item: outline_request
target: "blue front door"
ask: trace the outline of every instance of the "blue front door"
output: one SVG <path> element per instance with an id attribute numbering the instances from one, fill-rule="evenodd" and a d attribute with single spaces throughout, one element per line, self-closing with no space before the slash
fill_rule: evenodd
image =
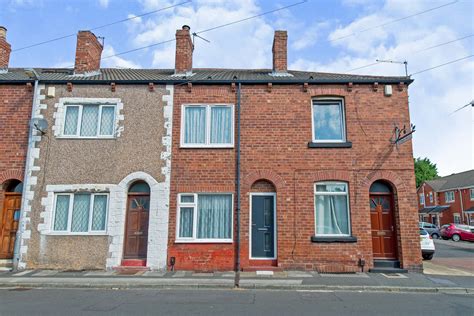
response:
<path id="1" fill-rule="evenodd" d="M 274 224 L 275 220 L 274 207 L 274 195 L 252 195 L 252 206 L 251 247 L 251 258 L 275 258 L 275 228 Z"/>

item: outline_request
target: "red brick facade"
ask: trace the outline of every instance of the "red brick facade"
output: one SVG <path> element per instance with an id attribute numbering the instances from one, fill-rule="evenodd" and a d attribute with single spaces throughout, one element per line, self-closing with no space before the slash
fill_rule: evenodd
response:
<path id="1" fill-rule="evenodd" d="M 9 60 L 11 51 L 11 46 L 6 40 L 6 30 L 7 29 L 2 26 L 0 26 L 0 69 L 4 68 L 8 68 L 9 64 Z"/>
<path id="2" fill-rule="evenodd" d="M 190 30 L 188 26 L 183 26 L 182 30 L 177 30 L 176 33 L 175 71 L 177 73 L 186 73 L 192 71 L 193 49 L 194 49 L 192 41 L 190 35 Z"/>
<path id="3" fill-rule="evenodd" d="M 25 164 L 28 144 L 29 122 L 31 114 L 33 92 L 30 85 L 22 84 L 16 85 L 0 85 L 0 160 L 0 221 L 3 217 L 4 191 L 9 183 L 9 180 L 18 180 L 23 182 Z"/>
<path id="4" fill-rule="evenodd" d="M 275 35 L 273 44 L 272 48 L 273 56 L 273 71 L 279 73 L 277 72 L 287 73 L 287 33 L 286 31 L 275 31 Z"/>
<path id="5" fill-rule="evenodd" d="M 437 192 L 427 183 L 425 183 L 417 189 L 418 196 L 418 207 L 420 210 L 437 205 L 449 206 L 449 208 L 440 213 L 439 216 L 436 214 L 420 214 L 420 221 L 430 222 L 440 226 L 447 224 L 456 222 L 455 215 L 458 216 L 460 223 L 473 225 L 474 221 L 474 216 L 469 217 L 466 213 L 464 217 L 462 212 L 474 207 L 474 199 L 471 199 L 470 188 L 455 189 L 441 192 Z M 450 202 L 446 202 L 446 193 L 451 191 L 454 192 L 454 201 Z M 420 199 L 420 195 L 424 195 L 424 204 L 421 204 Z M 430 192 L 433 196 L 433 203 L 430 199 Z"/>
<path id="6" fill-rule="evenodd" d="M 394 123 L 401 126 L 410 124 L 407 91 L 395 89 L 392 96 L 386 98 L 381 90 L 375 91 L 371 85 L 354 85 L 351 92 L 343 85 L 309 85 L 306 90 L 300 84 L 286 85 L 273 84 L 271 91 L 266 85 L 242 85 L 241 98 L 241 209 L 240 214 L 241 252 L 241 266 L 244 270 L 253 268 L 257 263 L 249 259 L 249 192 L 273 189 L 264 180 L 273 184 L 276 193 L 277 243 L 277 259 L 275 263 L 279 268 L 327 271 L 361 271 L 357 264 L 360 259 L 364 259 L 369 269 L 373 264 L 369 196 L 369 187 L 376 180 L 386 180 L 392 185 L 396 201 L 395 219 L 398 238 L 398 257 L 403 267 L 412 270 L 421 270 L 421 260 L 417 224 L 418 218 L 411 141 L 397 147 L 390 143 Z M 237 95 L 230 85 L 193 85 L 191 89 L 183 86 L 175 86 L 173 125 L 172 165 L 169 231 L 169 257 L 176 257 L 176 270 L 231 270 L 235 268 L 235 255 L 236 243 L 217 244 L 213 243 L 176 243 L 177 197 L 178 193 L 229 192 L 235 194 L 236 149 L 180 148 L 181 108 L 183 104 L 193 103 L 214 104 L 218 103 L 237 104 Z M 314 182 L 327 180 L 347 181 L 349 187 L 350 215 L 353 236 L 357 237 L 357 243 L 313 243 L 310 238 L 315 234 Z M 347 140 L 352 142 L 352 148 L 308 148 L 312 135 L 311 99 L 322 96 L 336 96 L 344 98 L 347 136 Z M 236 226 L 234 215 L 234 231 Z"/>

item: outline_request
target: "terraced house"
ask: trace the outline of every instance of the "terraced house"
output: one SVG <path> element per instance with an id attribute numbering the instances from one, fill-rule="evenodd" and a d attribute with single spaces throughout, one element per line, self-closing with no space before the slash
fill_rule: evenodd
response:
<path id="1" fill-rule="evenodd" d="M 129 266 L 157 269 L 206 271 L 291 269 L 336 272 L 351 272 L 387 266 L 415 271 L 421 270 L 416 194 L 411 141 L 396 145 L 394 127 L 410 126 L 407 86 L 413 81 L 406 77 L 363 76 L 287 70 L 287 31 L 275 31 L 272 69 L 193 69 L 193 46 L 188 25 L 176 31 L 175 69 L 100 69 L 101 42 L 90 31 L 78 32 L 75 69 L 36 69 L 39 80 L 33 119 L 47 128 L 36 128 L 30 148 L 37 158 L 27 161 L 27 178 L 30 183 L 23 192 L 28 198 L 23 208 L 19 268 L 89 269 L 119 269 Z"/>

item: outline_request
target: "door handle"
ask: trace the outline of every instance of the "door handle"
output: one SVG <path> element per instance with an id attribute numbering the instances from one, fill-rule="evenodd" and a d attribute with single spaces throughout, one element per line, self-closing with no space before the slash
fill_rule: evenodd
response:
<path id="1" fill-rule="evenodd" d="M 139 231 L 141 232 L 134 232 L 134 235 L 143 235 L 143 232 Z"/>
<path id="2" fill-rule="evenodd" d="M 258 231 L 268 231 L 268 228 L 258 228 Z"/>

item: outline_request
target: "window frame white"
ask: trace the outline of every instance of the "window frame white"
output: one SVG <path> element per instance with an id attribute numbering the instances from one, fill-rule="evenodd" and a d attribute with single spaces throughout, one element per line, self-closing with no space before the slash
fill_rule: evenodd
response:
<path id="1" fill-rule="evenodd" d="M 110 196 L 108 192 L 99 192 L 95 193 L 83 192 L 74 193 L 70 192 L 54 192 L 54 200 L 52 212 L 52 217 L 50 231 L 49 235 L 107 235 L 108 221 L 109 212 L 110 206 Z M 81 193 L 86 194 L 90 194 L 89 214 L 88 227 L 88 232 L 71 232 L 72 221 L 72 217 L 74 201 L 74 196 Z M 92 230 L 92 219 L 94 206 L 95 196 L 106 196 L 107 203 L 106 210 L 105 225 L 104 230 Z M 67 226 L 66 230 L 56 230 L 54 229 L 56 214 L 56 209 L 58 196 L 69 196 L 69 202 L 68 215 Z"/>
<path id="2" fill-rule="evenodd" d="M 180 138 L 180 147 L 185 148 L 234 148 L 235 117 L 235 109 L 234 104 L 224 103 L 215 103 L 209 104 L 199 103 L 193 104 L 182 104 L 181 109 L 181 115 Z M 206 118 L 205 143 L 202 144 L 198 143 L 185 143 L 184 134 L 185 136 L 185 109 L 188 107 L 206 107 Z M 231 107 L 231 143 L 227 143 L 215 144 L 211 143 L 210 135 L 211 125 L 211 107 Z"/>
<path id="3" fill-rule="evenodd" d="M 343 143 L 347 142 L 347 135 L 345 111 L 345 102 L 344 98 L 340 97 L 315 97 L 311 99 L 311 110 L 312 142 L 315 143 Z M 320 140 L 316 139 L 315 123 L 314 114 L 314 110 L 315 104 L 319 101 L 324 102 L 333 101 L 340 102 L 341 110 L 342 135 L 342 139 L 338 139 Z"/>
<path id="4" fill-rule="evenodd" d="M 455 214 L 453 214 L 453 223 L 456 224 L 462 224 L 461 217 L 461 215 L 457 213 Z M 458 221 L 456 221 L 456 218 L 458 218 Z"/>
<path id="5" fill-rule="evenodd" d="M 470 188 L 470 200 L 473 201 L 474 201 L 474 188 Z"/>
<path id="6" fill-rule="evenodd" d="M 60 138 L 88 139 L 112 139 L 116 138 L 116 132 L 117 105 L 118 104 L 108 103 L 102 103 L 98 102 L 90 103 L 75 103 L 64 103 L 63 123 Z M 97 123 L 97 131 L 95 136 L 84 136 L 80 135 L 81 131 L 83 108 L 85 106 L 99 106 L 99 111 Z M 102 113 L 104 107 L 114 107 L 113 124 L 113 129 L 111 135 L 101 135 L 100 133 L 102 122 Z M 66 120 L 67 111 L 69 107 L 79 107 L 75 134 L 65 134 Z"/>
<path id="7" fill-rule="evenodd" d="M 445 203 L 451 203 L 455 202 L 455 192 L 453 191 L 446 191 L 445 194 Z M 452 193 L 452 199 L 448 199 L 448 192 L 450 196 Z"/>
<path id="8" fill-rule="evenodd" d="M 434 201 L 434 196 L 432 191 L 429 192 L 429 197 L 430 203 L 433 203 Z"/>
<path id="9" fill-rule="evenodd" d="M 320 237 L 345 237 L 352 236 L 351 214 L 350 209 L 349 185 L 350 183 L 343 181 L 319 181 L 314 183 L 314 222 L 315 236 Z M 348 226 L 348 234 L 322 234 L 317 232 L 317 219 L 316 198 L 317 195 L 346 195 L 347 214 Z M 344 186 L 345 184 L 346 192 L 320 192 L 318 193 L 317 189 L 317 185 L 322 185 L 334 184 L 337 185 L 343 184 Z"/>
<path id="10" fill-rule="evenodd" d="M 233 243 L 234 219 L 234 194 L 229 192 L 199 192 L 197 193 L 179 193 L 177 197 L 176 229 L 175 243 Z M 230 238 L 197 238 L 198 208 L 198 195 L 231 195 L 231 234 Z M 193 208 L 193 233 L 192 237 L 180 237 L 179 233 L 180 231 L 181 208 Z M 193 196 L 195 202 L 181 202 L 181 196 Z"/>
<path id="11" fill-rule="evenodd" d="M 420 205 L 423 205 L 424 207 L 425 203 L 425 198 L 423 193 L 420 193 L 419 196 L 419 201 Z"/>

